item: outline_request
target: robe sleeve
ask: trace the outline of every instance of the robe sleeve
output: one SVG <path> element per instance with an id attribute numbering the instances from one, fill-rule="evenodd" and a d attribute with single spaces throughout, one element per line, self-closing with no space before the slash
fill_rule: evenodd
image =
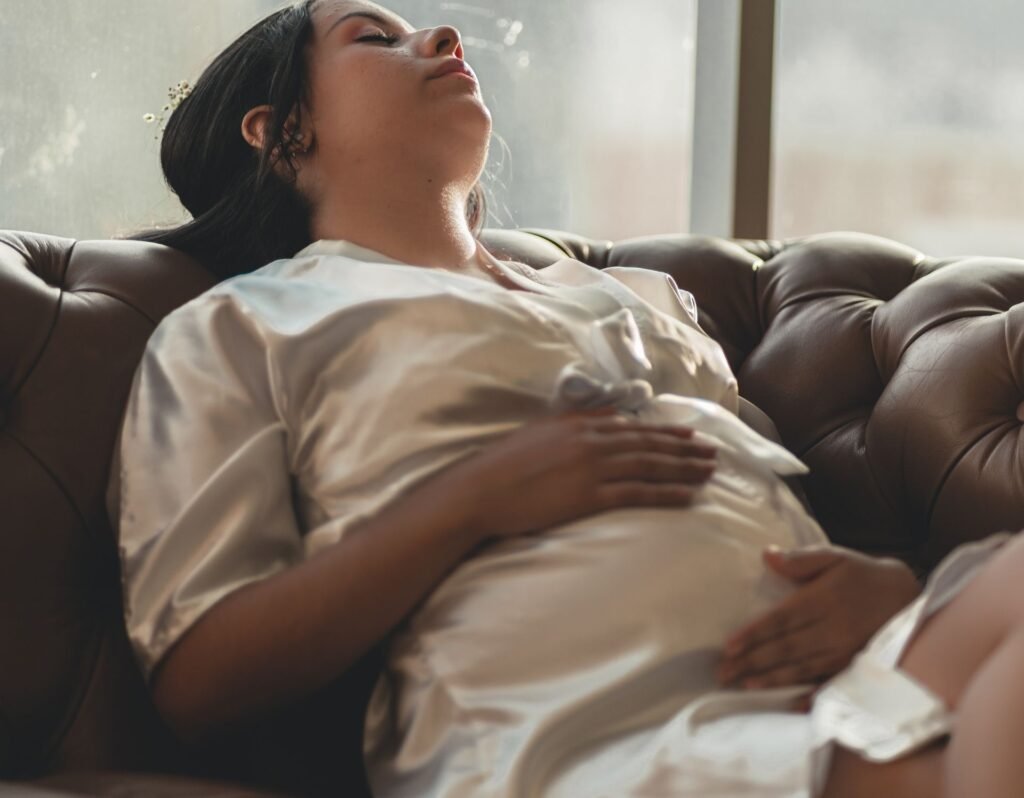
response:
<path id="1" fill-rule="evenodd" d="M 229 294 L 206 294 L 167 316 L 151 337 L 133 381 L 112 476 L 111 497 L 115 500 L 127 627 L 135 652 L 148 678 L 159 660 L 206 611 L 231 592 L 303 560 L 303 545 L 293 506 L 288 451 L 288 430 L 279 411 L 272 352 L 257 318 Z"/>

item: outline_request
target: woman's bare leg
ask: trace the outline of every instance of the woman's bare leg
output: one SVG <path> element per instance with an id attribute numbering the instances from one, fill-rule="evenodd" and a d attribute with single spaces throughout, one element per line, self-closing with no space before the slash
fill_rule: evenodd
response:
<path id="1" fill-rule="evenodd" d="M 888 764 L 878 764 L 867 762 L 855 754 L 840 748 L 836 749 L 823 798 L 916 798 L 942 798 L 945 755 L 945 744 L 938 744 L 914 755 Z"/>
<path id="2" fill-rule="evenodd" d="M 989 798 L 1017 798 L 1024 789 L 1024 753 L 1020 747 L 1024 738 L 1024 631 L 1019 626 L 983 664 L 962 695 L 957 718 L 956 732 L 949 745 L 945 766 L 946 795 L 955 798 L 962 796 L 985 796 Z"/>
<path id="3" fill-rule="evenodd" d="M 934 746 L 918 754 L 887 765 L 873 765 L 848 752 L 838 750 L 825 794 L 829 798 L 859 798 L 881 794 L 913 798 L 968 798 L 974 796 L 998 798 L 1019 796 L 1024 779 L 1024 753 L 1020 746 L 1024 738 L 1024 675 L 1024 537 L 1006 545 L 947 607 L 928 620 L 908 646 L 900 667 L 938 695 L 957 712 L 956 730 L 948 745 Z"/>

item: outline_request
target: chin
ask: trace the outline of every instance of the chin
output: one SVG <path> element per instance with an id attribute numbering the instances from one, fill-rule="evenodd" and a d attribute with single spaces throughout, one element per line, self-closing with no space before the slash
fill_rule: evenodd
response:
<path id="1" fill-rule="evenodd" d="M 467 109 L 466 114 L 452 114 L 448 117 L 446 127 L 451 133 L 451 141 L 458 143 L 458 149 L 464 152 L 472 150 L 480 152 L 481 158 L 485 160 L 489 148 L 492 130 L 492 118 L 490 112 L 481 101 L 474 109 Z"/>

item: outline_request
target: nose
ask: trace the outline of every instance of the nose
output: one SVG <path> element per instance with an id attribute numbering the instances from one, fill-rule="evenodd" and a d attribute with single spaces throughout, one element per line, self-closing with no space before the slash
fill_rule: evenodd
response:
<path id="1" fill-rule="evenodd" d="M 431 30 L 424 42 L 425 55 L 434 56 L 452 55 L 463 60 L 464 54 L 461 36 L 458 30 L 451 26 L 439 26 Z"/>

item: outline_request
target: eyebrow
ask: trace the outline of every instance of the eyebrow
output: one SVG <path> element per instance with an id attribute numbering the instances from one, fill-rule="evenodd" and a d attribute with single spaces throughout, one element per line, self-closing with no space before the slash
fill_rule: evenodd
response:
<path id="1" fill-rule="evenodd" d="M 401 26 L 397 25 L 395 21 L 372 11 L 355 11 L 343 15 L 336 20 L 324 35 L 328 36 L 334 29 L 347 20 L 356 17 L 360 17 L 367 18 L 389 28 L 400 28 Z"/>

